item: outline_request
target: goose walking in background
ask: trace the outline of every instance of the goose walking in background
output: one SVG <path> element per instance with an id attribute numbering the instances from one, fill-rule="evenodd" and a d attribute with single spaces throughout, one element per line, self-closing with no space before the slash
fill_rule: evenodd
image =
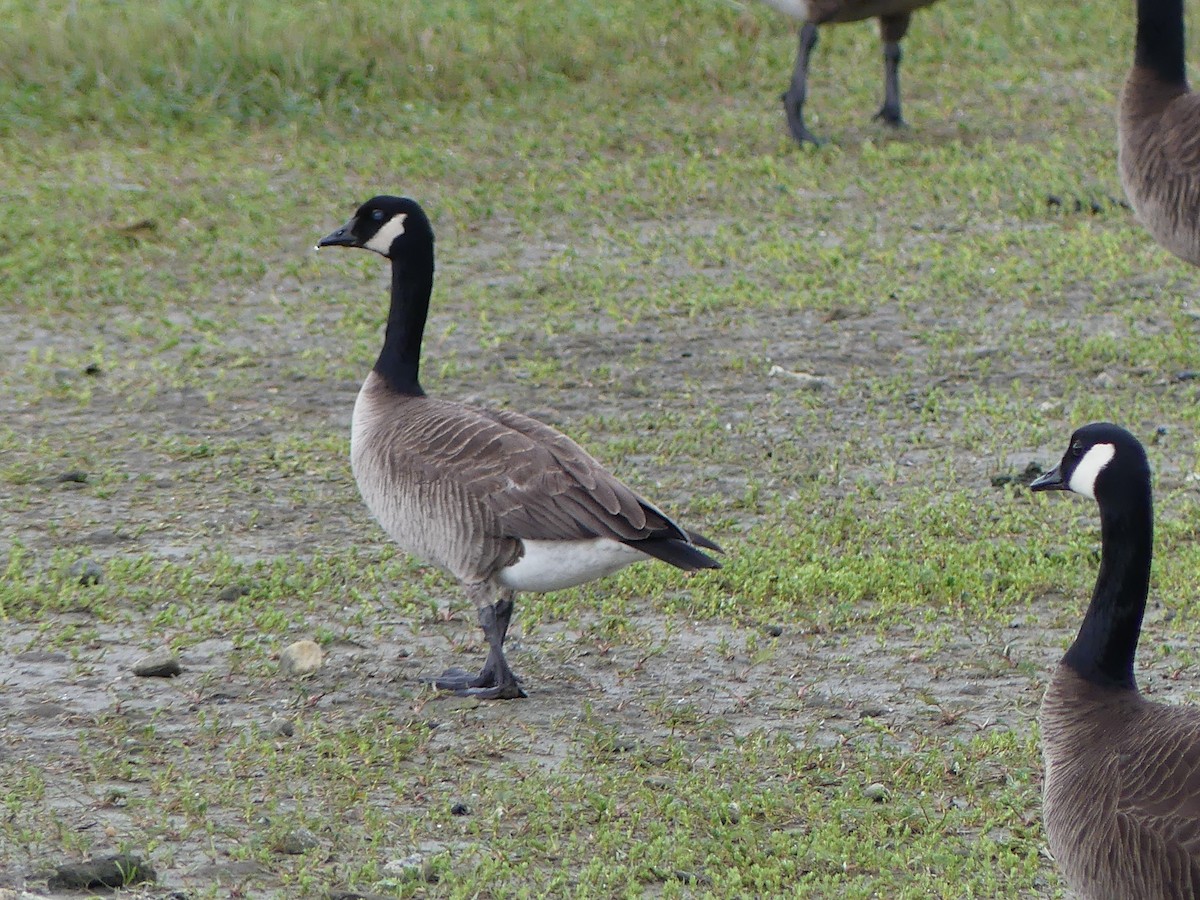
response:
<path id="1" fill-rule="evenodd" d="M 1054 672 L 1043 702 L 1040 720 L 1045 770 L 1043 815 L 1050 846 L 1068 885 L 1086 900 L 1200 898 L 1200 709 L 1151 703 L 1139 695 L 1134 676 L 1134 659 L 1147 598 L 1152 556 L 1153 516 L 1149 465 L 1142 445 L 1128 432 L 1112 424 L 1098 422 L 1075 431 L 1060 465 L 1031 484 L 1033 491 L 1070 490 L 1098 501 L 1101 524 L 1101 563 L 1092 598 L 1076 638 Z"/>
<path id="2" fill-rule="evenodd" d="M 1189 263 L 1200 266 L 1200 96 L 1191 92 L 1186 78 L 1183 0 L 1137 0 L 1137 25 L 1134 62 L 1125 81 L 1118 114 L 1119 170 L 1126 196 L 1141 222 L 1160 245 Z"/>
<path id="3" fill-rule="evenodd" d="M 699 548 L 720 551 L 712 541 L 685 530 L 618 480 L 572 440 L 556 430 L 519 413 L 484 409 L 426 396 L 418 379 L 421 344 L 434 278 L 434 235 L 426 214 L 414 200 L 379 195 L 363 204 L 347 224 L 320 241 L 319 247 L 339 246 L 371 249 L 392 262 L 391 301 L 382 351 L 358 394 L 352 419 L 351 462 L 355 479 L 368 508 L 393 540 L 408 553 L 453 575 L 474 603 L 490 650 L 478 675 L 454 668 L 432 681 L 441 689 L 484 698 L 515 698 L 525 696 L 502 651 L 517 591 L 549 592 L 599 578 L 640 560 L 656 558 L 688 572 L 720 565 Z"/>
<path id="4" fill-rule="evenodd" d="M 878 18 L 884 58 L 885 92 L 884 102 L 874 118 L 894 127 L 903 126 L 899 82 L 899 65 L 902 57 L 901 42 L 907 32 L 913 11 L 930 5 L 937 0 L 766 0 L 773 8 L 804 22 L 799 37 L 799 45 L 790 87 L 782 97 L 790 131 L 797 142 L 821 143 L 809 130 L 802 117 L 807 95 L 807 84 L 810 56 L 818 41 L 818 26 Z"/>

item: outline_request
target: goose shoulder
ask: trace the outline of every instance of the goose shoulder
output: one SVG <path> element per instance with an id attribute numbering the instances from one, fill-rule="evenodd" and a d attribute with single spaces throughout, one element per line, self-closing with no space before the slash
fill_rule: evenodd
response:
<path id="1" fill-rule="evenodd" d="M 423 483 L 452 484 L 464 497 L 486 510 L 500 536 L 531 540 L 576 540 L 604 537 L 625 541 L 664 536 L 687 540 L 686 534 L 670 519 L 610 474 L 600 463 L 566 435 L 534 419 L 515 412 L 493 410 L 427 397 L 398 397 L 372 383 L 364 386 L 355 411 L 351 456 L 358 477 L 370 477 L 367 470 L 375 471 L 382 480 L 399 485 L 415 479 Z"/>

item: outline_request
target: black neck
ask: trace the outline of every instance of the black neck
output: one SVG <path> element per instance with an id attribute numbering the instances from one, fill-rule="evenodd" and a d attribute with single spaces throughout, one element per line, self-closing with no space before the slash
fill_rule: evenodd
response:
<path id="1" fill-rule="evenodd" d="M 1089 681 L 1114 687 L 1136 689 L 1133 665 L 1147 598 L 1152 556 L 1153 526 L 1152 503 L 1147 489 L 1144 497 L 1138 497 L 1115 512 L 1101 507 L 1102 539 L 1101 565 L 1092 599 L 1079 632 L 1063 661 Z"/>
<path id="2" fill-rule="evenodd" d="M 434 270 L 433 248 L 431 244 L 426 255 L 423 250 L 392 259 L 392 277 L 391 300 L 383 347 L 373 369 L 395 390 L 403 394 L 418 396 L 425 395 L 418 378 L 422 339 L 432 290 Z"/>
<path id="3" fill-rule="evenodd" d="M 1184 22 L 1183 0 L 1137 0 L 1137 23 L 1135 65 L 1151 71 L 1164 81 L 1173 84 L 1186 85 Z"/>

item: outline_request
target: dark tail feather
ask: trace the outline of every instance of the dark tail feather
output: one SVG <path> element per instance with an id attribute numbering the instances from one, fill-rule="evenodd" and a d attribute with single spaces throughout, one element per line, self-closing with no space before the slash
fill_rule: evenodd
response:
<path id="1" fill-rule="evenodd" d="M 695 532 L 691 532 L 685 531 L 691 544 L 720 553 L 724 553 L 723 549 L 717 544 L 706 537 Z"/>
<path id="2" fill-rule="evenodd" d="M 713 569 L 722 568 L 719 563 L 689 543 L 673 538 L 652 538 L 625 542 L 636 549 L 685 571 L 695 571 L 701 569 Z M 696 544 L 720 552 L 720 548 L 706 539 L 697 540 L 695 535 L 689 535 Z"/>

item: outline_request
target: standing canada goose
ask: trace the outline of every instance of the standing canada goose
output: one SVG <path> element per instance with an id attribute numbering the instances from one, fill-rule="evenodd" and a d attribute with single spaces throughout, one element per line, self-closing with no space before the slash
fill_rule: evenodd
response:
<path id="1" fill-rule="evenodd" d="M 408 553 L 453 575 L 474 603 L 490 650 L 478 676 L 454 668 L 433 681 L 438 688 L 484 698 L 525 697 L 502 652 L 516 591 L 545 592 L 582 584 L 647 558 L 657 558 L 688 572 L 720 565 L 697 547 L 718 551 L 717 544 L 686 531 L 619 481 L 573 441 L 555 429 L 518 413 L 490 410 L 427 397 L 418 380 L 421 345 L 434 277 L 434 234 L 421 206 L 409 198 L 377 196 L 363 204 L 347 224 L 320 241 L 318 247 L 339 246 L 369 249 L 392 261 L 391 299 L 382 351 L 358 394 L 352 418 L 351 461 L 355 479 L 368 508 L 393 540 Z"/>
<path id="2" fill-rule="evenodd" d="M 1126 196 L 1141 222 L 1160 245 L 1189 263 L 1200 265 L 1200 98 L 1190 91 L 1185 71 L 1183 0 L 1137 0 L 1137 26 L 1134 62 L 1125 81 L 1118 114 L 1119 169 Z"/>
<path id="3" fill-rule="evenodd" d="M 1078 635 L 1054 672 L 1043 702 L 1040 719 L 1045 771 L 1043 815 L 1050 847 L 1068 884 L 1081 898 L 1159 898 L 1200 898 L 1200 709 L 1152 703 L 1139 694 L 1132 669 L 1147 597 L 1152 555 L 1153 517 L 1149 466 L 1143 447 L 1129 432 L 1109 423 L 1097 423 L 1077 429 L 1059 466 L 1031 483 L 1032 490 L 1070 490 L 1097 500 L 1101 519 L 1101 563 L 1095 588 Z"/>
<path id="4" fill-rule="evenodd" d="M 799 35 L 799 45 L 790 86 L 782 98 L 790 131 L 797 142 L 819 145 L 820 141 L 810 132 L 803 120 L 803 108 L 806 100 L 809 57 L 818 42 L 818 25 L 859 21 L 878 17 L 883 48 L 885 79 L 885 99 L 874 118 L 894 127 L 903 127 L 899 82 L 899 66 L 902 56 L 900 42 L 907 33 L 912 13 L 937 1 L 935 0 L 766 0 L 773 8 L 804 22 Z"/>

